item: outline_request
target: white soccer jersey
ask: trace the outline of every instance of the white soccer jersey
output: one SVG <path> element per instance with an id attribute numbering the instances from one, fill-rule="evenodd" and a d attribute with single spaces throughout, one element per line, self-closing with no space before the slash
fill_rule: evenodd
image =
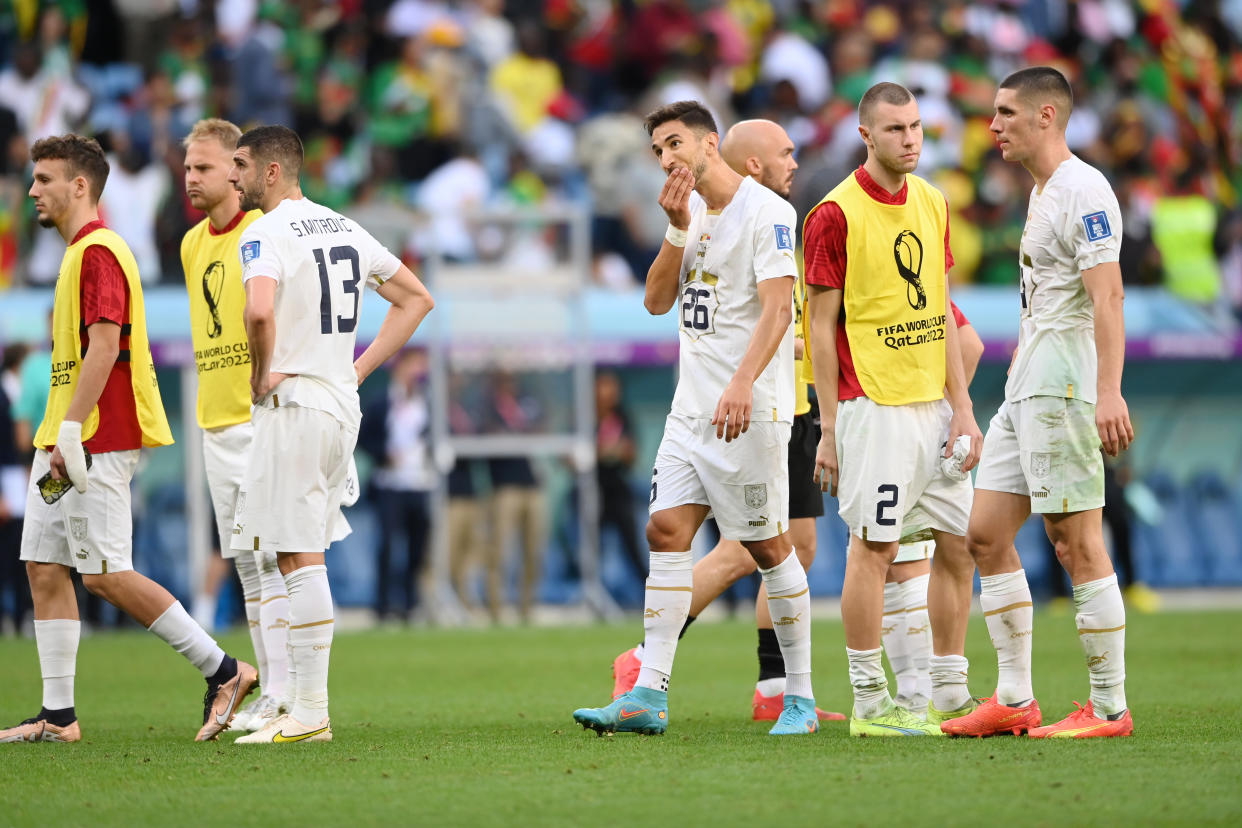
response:
<path id="1" fill-rule="evenodd" d="M 275 339 L 270 370 L 297 376 L 279 385 L 280 403 L 323 410 L 355 428 L 361 419 L 354 366 L 355 330 L 360 313 L 363 287 L 376 288 L 400 269 L 401 262 L 354 221 L 305 198 L 284 200 L 274 209 L 253 222 L 241 236 L 240 247 L 244 281 L 263 276 L 277 280 L 275 299 Z"/>
<path id="2" fill-rule="evenodd" d="M 758 283 L 767 279 L 797 276 L 794 254 L 796 213 L 792 205 L 753 180 L 745 177 L 733 198 L 719 214 L 709 214 L 704 201 L 694 192 L 690 200 L 691 220 L 680 275 L 681 294 L 675 309 L 681 334 L 678 383 L 671 412 L 693 418 L 711 418 L 719 400 L 744 355 L 761 316 Z M 793 325 L 787 329 L 775 354 L 753 386 L 752 421 L 792 422 L 795 396 L 793 349 Z"/>
<path id="3" fill-rule="evenodd" d="M 1041 192 L 1032 191 L 1019 254 L 1021 278 L 1021 322 L 1017 354 L 1006 385 L 1006 400 L 1013 402 L 1034 396 L 1053 396 L 1078 399 L 1092 403 L 1096 402 L 1097 356 L 1094 338 L 1094 310 L 1081 276 L 1082 272 L 1102 263 L 1118 261 L 1122 237 L 1122 217 L 1116 197 L 1103 174 L 1074 155 L 1057 168 Z"/>

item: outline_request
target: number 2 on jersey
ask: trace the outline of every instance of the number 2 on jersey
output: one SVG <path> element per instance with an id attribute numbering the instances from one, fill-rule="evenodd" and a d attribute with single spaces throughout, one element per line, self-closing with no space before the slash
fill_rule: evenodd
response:
<path id="1" fill-rule="evenodd" d="M 361 280 L 360 265 L 357 251 L 354 247 L 345 245 L 329 248 L 326 259 L 322 248 L 312 250 L 317 266 L 321 288 L 321 334 L 331 334 L 335 332 L 348 333 L 353 332 L 356 326 L 360 300 L 359 284 Z M 349 295 L 353 297 L 352 309 L 349 317 L 333 314 L 332 287 L 329 271 L 329 262 L 334 267 L 347 260 L 350 265 L 349 274 L 340 280 L 348 301 Z"/>

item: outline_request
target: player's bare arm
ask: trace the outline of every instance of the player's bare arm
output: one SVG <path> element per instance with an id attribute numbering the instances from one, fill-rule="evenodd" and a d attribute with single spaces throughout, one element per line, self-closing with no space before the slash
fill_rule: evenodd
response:
<path id="1" fill-rule="evenodd" d="M 748 430 L 751 419 L 754 382 L 766 368 L 775 354 L 793 319 L 792 304 L 793 275 L 786 277 L 767 279 L 758 283 L 757 289 L 762 310 L 760 318 L 738 367 L 718 402 L 711 421 L 716 427 L 717 437 L 729 442 Z"/>
<path id="2" fill-rule="evenodd" d="M 270 368 L 276 333 L 274 306 L 277 281 L 269 277 L 257 276 L 246 281 L 246 303 L 244 313 L 244 320 L 251 357 L 251 381 L 252 401 L 257 402 L 288 375 L 271 372 Z"/>
<path id="3" fill-rule="evenodd" d="M 645 292 L 644 305 L 651 315 L 662 315 L 674 306 L 678 297 L 684 245 L 675 245 L 666 237 L 656 258 L 649 269 Z M 678 167 L 669 173 L 658 200 L 668 216 L 671 228 L 684 232 L 689 228 L 690 220 L 689 198 L 695 184 L 694 175 L 685 167 Z"/>
<path id="4" fill-rule="evenodd" d="M 68 422 L 83 423 L 94 409 L 105 386 L 111 371 L 119 355 L 120 324 L 105 320 L 100 320 L 88 326 L 89 345 L 83 359 L 74 393 L 64 419 Z M 54 479 L 69 478 L 65 456 L 58 444 L 51 454 L 51 471 Z M 84 474 L 85 462 L 83 458 L 81 470 Z M 80 443 L 76 451 L 81 454 Z"/>
<path id="5" fill-rule="evenodd" d="M 983 354 L 985 347 L 979 335 L 972 325 L 958 326 L 958 340 L 960 348 L 965 382 L 968 389 L 972 382 Z"/>
<path id="6" fill-rule="evenodd" d="M 1094 314 L 1094 334 L 1098 360 L 1096 419 L 1099 435 L 1105 451 L 1114 457 L 1128 448 L 1135 437 L 1127 406 L 1121 392 L 1121 382 L 1124 364 L 1125 336 L 1123 310 L 1124 290 L 1118 262 L 1105 262 L 1082 272 L 1082 277 L 1086 291 L 1093 304 Z"/>
<path id="7" fill-rule="evenodd" d="M 959 333 L 956 320 L 951 308 L 948 290 L 946 285 L 945 309 L 946 317 L 946 396 L 953 410 L 944 457 L 952 456 L 954 446 L 958 438 L 964 435 L 969 437 L 971 448 L 963 462 L 962 469 L 967 472 L 977 464 L 982 451 L 983 437 L 975 419 L 964 370 Z"/>
<path id="8" fill-rule="evenodd" d="M 810 315 L 810 344 L 815 388 L 820 400 L 821 436 L 816 453 L 814 479 L 824 491 L 835 496 L 839 479 L 839 466 L 835 440 L 836 404 L 839 394 L 839 368 L 836 335 L 843 299 L 843 291 L 839 288 L 830 288 L 812 284 L 807 284 L 807 311 Z"/>
<path id="9" fill-rule="evenodd" d="M 377 293 L 390 303 L 390 307 L 374 339 L 354 363 L 355 370 L 359 384 L 377 368 L 404 346 L 422 321 L 434 307 L 434 301 L 425 286 L 409 268 L 403 265 L 394 275 L 378 287 Z"/>

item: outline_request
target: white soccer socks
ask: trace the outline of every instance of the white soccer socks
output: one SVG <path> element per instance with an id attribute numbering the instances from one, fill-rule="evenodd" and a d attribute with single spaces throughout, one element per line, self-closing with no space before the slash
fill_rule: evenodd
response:
<path id="1" fill-rule="evenodd" d="M 47 710 L 61 710 L 74 707 L 74 686 L 77 652 L 80 639 L 80 621 L 66 619 L 34 620 L 35 639 L 40 662 L 43 686 L 43 707 Z"/>
<path id="2" fill-rule="evenodd" d="M 278 567 L 275 552 L 253 552 L 260 582 L 259 625 L 266 662 L 259 667 L 263 693 L 281 701 L 291 695 L 292 667 L 288 652 L 290 607 L 289 596 L 284 577 Z"/>
<path id="3" fill-rule="evenodd" d="M 1076 622 L 1081 643 L 1086 657 L 1091 683 L 1091 702 L 1097 716 L 1103 717 L 1122 713 L 1127 707 L 1124 687 L 1125 607 L 1115 574 L 1104 578 L 1074 586 L 1073 595 L 1076 608 Z"/>
<path id="4" fill-rule="evenodd" d="M 225 653 L 206 631 L 192 618 L 179 601 L 175 601 L 147 628 L 185 657 L 207 678 L 213 676 L 220 667 L 225 657 Z"/>
<path id="5" fill-rule="evenodd" d="M 652 552 L 650 554 L 650 572 L 645 584 L 644 636 L 642 663 L 636 686 L 667 692 L 679 636 L 689 612 L 692 596 L 693 560 L 691 551 L 670 553 Z"/>
<path id="6" fill-rule="evenodd" d="M 1022 705 L 1033 698 L 1031 663 L 1033 628 L 1033 604 L 1024 569 L 1013 572 L 981 577 L 980 603 L 989 633 L 998 658 L 997 703 L 1008 706 Z"/>
<path id="7" fill-rule="evenodd" d="M 849 667 L 849 676 L 854 695 L 853 718 L 858 719 L 870 719 L 885 714 L 893 703 L 889 693 L 887 679 L 883 670 L 881 648 L 860 651 L 846 648 Z"/>
<path id="8" fill-rule="evenodd" d="M 260 612 L 261 590 L 259 571 L 253 555 L 242 550 L 233 561 L 242 587 L 244 608 L 253 649 L 255 654 L 255 663 L 265 692 L 268 678 L 268 666 L 260 622 Z"/>
<path id="9" fill-rule="evenodd" d="M 295 677 L 295 694 L 291 714 L 296 721 L 306 724 L 315 724 L 328 717 L 328 693 L 327 684 L 330 653 L 334 626 L 333 605 L 325 566 L 321 564 L 302 567 L 286 575 L 284 579 L 288 589 L 289 619 L 289 650 L 292 658 Z"/>
<path id="10" fill-rule="evenodd" d="M 814 698 L 811 680 L 811 629 L 809 589 L 805 571 L 797 555 L 792 552 L 781 563 L 767 570 L 759 570 L 768 594 L 768 607 L 785 666 L 786 675 L 785 694 L 809 699 Z"/>
<path id="11" fill-rule="evenodd" d="M 885 584 L 885 597 L 882 627 L 882 643 L 897 683 L 897 702 L 917 713 L 924 709 L 931 696 L 931 680 L 929 670 L 929 658 L 931 654 L 930 628 L 927 610 L 927 585 L 930 577 L 925 574 L 900 583 Z"/>

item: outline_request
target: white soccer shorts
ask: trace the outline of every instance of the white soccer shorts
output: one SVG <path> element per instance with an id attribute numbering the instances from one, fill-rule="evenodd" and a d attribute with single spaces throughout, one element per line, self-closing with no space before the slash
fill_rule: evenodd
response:
<path id="1" fill-rule="evenodd" d="M 1104 474 L 1100 440 L 1095 420 L 1095 405 L 1079 400 L 1048 396 L 1037 396 L 1014 402 L 1004 402 L 990 422 L 976 479 L 977 488 L 1031 497 L 1031 512 L 1041 514 L 1069 513 L 1101 508 L 1104 504 Z"/>
<path id="2" fill-rule="evenodd" d="M 357 431 L 324 411 L 296 406 L 275 406 L 269 401 L 253 409 L 254 438 L 238 500 L 232 543 L 234 549 L 273 552 L 323 552 L 339 533 L 340 505 L 345 491 L 349 459 L 357 441 Z"/>
<path id="3" fill-rule="evenodd" d="M 958 481 L 945 477 L 939 466 L 948 433 L 949 413 L 942 400 L 895 406 L 878 404 L 865 397 L 839 402 L 835 436 L 840 470 L 838 489 L 839 514 L 853 535 L 868 541 L 893 542 L 933 529 L 965 536 L 974 495 L 969 479 Z"/>
<path id="4" fill-rule="evenodd" d="M 249 421 L 203 432 L 203 453 L 207 481 L 217 525 L 221 554 L 225 559 L 235 558 L 240 550 L 232 548 L 232 536 L 237 498 L 247 466 L 253 434 L 253 424 Z"/>
<path id="5" fill-rule="evenodd" d="M 649 509 L 650 513 L 687 504 L 707 505 L 714 516 L 723 537 L 743 541 L 767 540 L 788 530 L 789 499 L 787 451 L 791 428 L 789 423 L 770 422 L 752 423 L 747 432 L 730 442 L 716 436 L 716 427 L 707 419 L 696 419 L 670 414 L 666 420 L 665 430 L 654 464 Z"/>
<path id="6" fill-rule="evenodd" d="M 20 560 L 58 564 L 76 569 L 80 574 L 104 574 L 132 570 L 132 510 L 130 486 L 139 458 L 139 450 L 105 452 L 92 455 L 92 468 L 87 472 L 88 488 L 84 494 L 71 487 L 55 504 L 46 504 L 38 490 L 35 482 L 50 469 L 50 452 L 39 448 L 35 453 L 28 492 L 20 555 Z"/>

